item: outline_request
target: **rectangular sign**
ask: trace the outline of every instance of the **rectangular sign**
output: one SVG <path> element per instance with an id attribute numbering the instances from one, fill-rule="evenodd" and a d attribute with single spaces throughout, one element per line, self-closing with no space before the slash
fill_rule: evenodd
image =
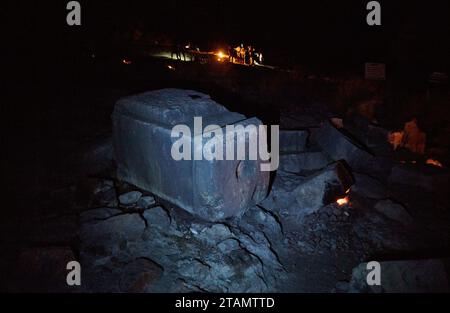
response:
<path id="1" fill-rule="evenodd" d="M 365 63 L 365 79 L 376 80 L 385 80 L 385 64 L 383 63 Z"/>

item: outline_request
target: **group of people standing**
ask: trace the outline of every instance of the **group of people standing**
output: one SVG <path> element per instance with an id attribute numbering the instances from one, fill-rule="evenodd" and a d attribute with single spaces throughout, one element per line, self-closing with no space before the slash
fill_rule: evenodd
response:
<path id="1" fill-rule="evenodd" d="M 248 65 L 252 66 L 256 64 L 262 64 L 263 60 L 261 52 L 256 52 L 254 48 L 251 45 L 245 46 L 241 44 L 237 47 L 228 46 L 228 61 L 231 63 L 236 63 Z M 187 61 L 189 55 L 189 61 L 194 61 L 198 58 L 196 56 L 200 53 L 200 49 L 197 47 L 192 47 L 190 43 L 183 45 L 179 43 L 175 43 L 172 48 L 171 53 L 171 59 Z"/>
<path id="2" fill-rule="evenodd" d="M 171 53 L 171 58 L 173 59 L 175 54 L 176 59 L 179 60 L 184 59 L 182 60 L 186 61 L 187 47 L 189 46 L 184 46 L 180 44 L 176 43 L 178 44 L 175 44 L 174 48 Z"/>
<path id="3" fill-rule="evenodd" d="M 229 62 L 233 63 L 237 62 L 238 63 L 242 63 L 248 65 L 254 65 L 256 60 L 258 63 L 262 63 L 262 54 L 260 53 L 256 53 L 254 48 L 250 45 L 246 47 L 242 44 L 241 45 L 235 48 L 228 46 L 228 50 Z"/>

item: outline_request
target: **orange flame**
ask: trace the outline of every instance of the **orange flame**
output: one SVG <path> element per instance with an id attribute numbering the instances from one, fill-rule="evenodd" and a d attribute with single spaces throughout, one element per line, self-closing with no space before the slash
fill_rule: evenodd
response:
<path id="1" fill-rule="evenodd" d="M 336 202 L 339 206 L 342 206 L 349 203 L 349 199 L 347 195 L 346 197 L 338 199 Z"/>
<path id="2" fill-rule="evenodd" d="M 427 159 L 426 164 L 427 164 L 439 167 L 443 167 L 441 162 L 440 162 L 437 160 L 431 159 Z"/>

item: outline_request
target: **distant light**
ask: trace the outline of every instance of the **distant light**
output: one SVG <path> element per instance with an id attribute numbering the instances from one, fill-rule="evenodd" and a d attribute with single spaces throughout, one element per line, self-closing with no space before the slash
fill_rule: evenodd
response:
<path id="1" fill-rule="evenodd" d="M 122 63 L 127 65 L 132 64 L 132 61 L 127 59 L 123 59 L 122 62 Z"/>
<path id="2" fill-rule="evenodd" d="M 426 164 L 432 165 L 438 167 L 443 167 L 442 163 L 437 160 L 433 159 L 427 159 L 426 162 Z"/>
<path id="3" fill-rule="evenodd" d="M 167 65 L 167 68 L 171 70 L 175 70 L 175 68 L 173 66 L 169 65 Z"/>
<path id="4" fill-rule="evenodd" d="M 222 51 L 218 51 L 216 54 L 217 58 L 218 56 L 217 60 L 218 62 L 222 62 L 225 56 L 225 55 Z"/>

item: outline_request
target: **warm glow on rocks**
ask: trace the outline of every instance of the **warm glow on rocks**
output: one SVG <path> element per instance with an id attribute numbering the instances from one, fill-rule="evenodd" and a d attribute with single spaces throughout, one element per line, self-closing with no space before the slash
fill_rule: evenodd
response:
<path id="1" fill-rule="evenodd" d="M 427 159 L 426 164 L 427 164 L 439 167 L 443 167 L 441 162 L 440 162 L 437 160 L 431 159 Z"/>

